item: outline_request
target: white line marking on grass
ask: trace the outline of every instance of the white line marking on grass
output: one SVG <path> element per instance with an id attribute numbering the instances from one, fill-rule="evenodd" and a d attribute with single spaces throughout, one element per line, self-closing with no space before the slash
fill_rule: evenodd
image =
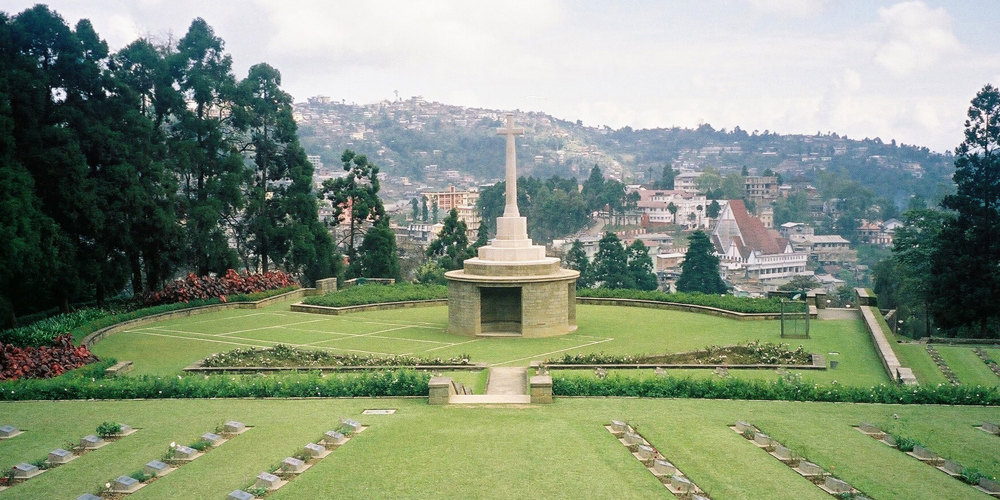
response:
<path id="1" fill-rule="evenodd" d="M 607 338 L 605 339 L 573 347 L 534 355 L 507 361 L 490 364 L 489 366 L 497 366 L 509 363 L 531 359 L 538 357 L 545 356 L 575 349 L 587 347 L 601 343 L 614 340 L 614 338 Z"/>
<path id="2" fill-rule="evenodd" d="M 292 326 L 296 325 L 313 323 L 323 321 L 326 319 L 318 319 L 316 320 L 306 321 L 293 323 L 282 325 L 274 325 L 255 328 L 222 333 L 216 335 L 221 336 L 226 336 L 234 334 L 245 333 L 255 331 L 263 330 L 273 328 L 283 328 L 288 326 Z"/>
<path id="3" fill-rule="evenodd" d="M 429 352 L 441 349 L 445 349 L 449 347 L 453 347 L 479 341 L 483 339 L 474 339 L 462 342 L 450 344 L 451 345 L 442 346 L 429 349 L 422 351 L 416 351 L 423 353 Z M 411 355 L 414 353 L 409 353 L 406 355 Z"/>
<path id="4" fill-rule="evenodd" d="M 308 344 L 295 344 L 267 341 L 237 337 L 229 337 L 238 340 L 245 340 L 253 342 L 260 342 L 260 344 L 251 344 L 211 339 L 192 337 L 186 337 L 179 335 L 174 335 L 159 333 L 133 330 L 129 330 L 122 333 L 133 333 L 143 335 L 155 336 L 200 342 L 208 342 L 226 344 L 248 347 L 271 347 L 277 344 L 283 344 L 295 347 L 304 347 Z M 327 350 L 355 352 L 359 353 L 388 356 L 393 356 L 398 355 L 393 353 L 370 351 L 337 347 L 315 346 L 320 349 Z M 184 334 L 189 332 L 180 332 Z"/>
<path id="5" fill-rule="evenodd" d="M 211 339 L 185 337 L 177 335 L 173 335 L 151 332 L 138 331 L 134 330 L 130 330 L 125 333 L 133 333 L 141 335 L 157 336 L 162 337 L 200 342 L 208 342 L 226 344 L 248 347 L 268 347 L 268 345 L 252 344 L 234 342 Z"/>
<path id="6" fill-rule="evenodd" d="M 229 321 L 236 317 L 243 318 L 255 316 L 267 316 L 271 315 L 284 317 L 287 316 L 282 314 L 276 313 L 251 313 L 249 314 L 239 315 L 220 318 L 207 319 L 203 320 L 195 321 L 191 322 L 191 324 L 197 324 L 213 322 L 224 321 Z"/>

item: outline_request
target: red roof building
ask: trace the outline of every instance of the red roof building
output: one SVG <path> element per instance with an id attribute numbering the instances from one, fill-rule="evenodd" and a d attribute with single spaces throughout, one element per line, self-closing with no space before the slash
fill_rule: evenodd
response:
<path id="1" fill-rule="evenodd" d="M 782 237 L 776 230 L 766 228 L 759 219 L 749 214 L 743 200 L 730 200 L 722 212 L 711 238 L 722 265 L 729 271 L 743 274 L 749 278 L 764 280 L 787 278 L 806 271 L 807 253 L 795 251 L 787 239 Z"/>

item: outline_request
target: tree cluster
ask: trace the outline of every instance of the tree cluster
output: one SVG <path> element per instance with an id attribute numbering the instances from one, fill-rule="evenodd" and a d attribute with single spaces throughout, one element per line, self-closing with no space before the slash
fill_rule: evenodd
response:
<path id="1" fill-rule="evenodd" d="M 175 275 L 189 271 L 202 275 L 238 267 L 266 271 L 273 265 L 307 279 L 331 275 L 334 251 L 325 227 L 317 220 L 317 199 L 311 188 L 313 168 L 297 140 L 290 95 L 281 90 L 280 72 L 264 63 L 253 66 L 244 80 L 236 80 L 223 42 L 203 19 L 195 19 L 182 39 L 160 43 L 140 38 L 113 54 L 87 19 L 70 28 L 58 14 L 39 4 L 12 17 L 0 12 L 0 201 L 0 323 L 12 321 L 18 313 L 93 299 L 101 301 L 129 288 L 135 293 L 157 289 Z"/>
<path id="2" fill-rule="evenodd" d="M 529 237 L 537 242 L 544 242 L 576 232 L 585 227 L 589 220 L 589 211 L 584 198 L 579 191 L 576 179 L 554 176 L 544 181 L 533 177 L 520 177 L 517 184 L 518 206 L 521 215 L 527 218 Z M 496 233 L 496 218 L 503 214 L 506 201 L 505 197 L 506 183 L 502 181 L 481 191 L 477 206 L 481 216 L 482 224 L 491 235 Z"/>
<path id="3" fill-rule="evenodd" d="M 658 285 L 657 278 L 653 271 L 653 264 L 646 247 L 639 239 L 626 247 L 615 234 L 607 232 L 598 243 L 598 251 L 591 263 L 588 258 L 580 240 L 575 240 L 566 256 L 566 266 L 581 273 L 577 283 L 577 288 L 590 288 L 594 286 L 611 289 L 625 289 L 656 290 Z"/>

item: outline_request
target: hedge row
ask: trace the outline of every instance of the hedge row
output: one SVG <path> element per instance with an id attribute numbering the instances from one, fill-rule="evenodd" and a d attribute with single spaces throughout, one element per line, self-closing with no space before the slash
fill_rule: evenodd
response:
<path id="1" fill-rule="evenodd" d="M 553 394 L 563 396 L 675 398 L 766 400 L 899 404 L 940 404 L 1000 406 L 1000 387 L 990 386 L 954 386 L 950 385 L 924 386 L 882 385 L 867 387 L 856 387 L 837 385 L 816 385 L 782 379 L 777 381 L 749 380 L 735 378 L 715 379 L 700 379 L 669 377 L 640 379 L 620 376 L 613 376 L 603 379 L 581 376 L 554 376 L 553 381 Z"/>
<path id="2" fill-rule="evenodd" d="M 398 370 L 329 375 L 316 372 L 300 372 L 263 377 L 222 375 L 174 377 L 140 376 L 136 377 L 89 378 L 74 376 L 45 379 L 22 380 L 15 383 L 0 382 L 0 401 L 37 400 L 110 399 L 219 398 L 306 397 L 362 397 L 427 396 L 430 374 L 408 370 Z M 107 360 L 90 366 L 106 368 L 110 364 Z"/>
<path id="3" fill-rule="evenodd" d="M 469 365 L 470 357 L 467 353 L 447 358 L 436 357 L 432 358 L 408 355 L 376 355 L 347 353 L 342 354 L 312 349 L 300 349 L 282 344 L 278 344 L 272 347 L 264 348 L 255 347 L 239 348 L 227 352 L 214 354 L 204 359 L 201 366 L 217 368 L 246 367 L 276 367 L 369 366 L 460 365 Z"/>
<path id="4" fill-rule="evenodd" d="M 20 347 L 51 345 L 57 336 L 61 335 L 90 322 L 99 319 L 108 313 L 104 310 L 88 308 L 69 313 L 57 315 L 34 322 L 25 326 L 3 330 L 0 330 L 0 343 L 14 345 Z"/>
<path id="5" fill-rule="evenodd" d="M 447 287 L 443 285 L 437 285 L 402 283 L 388 285 L 368 284 L 351 287 L 340 291 L 318 296 L 305 297 L 305 304 L 332 307 L 342 307 L 377 303 L 407 301 L 443 299 L 447 298 Z"/>
<path id="6" fill-rule="evenodd" d="M 213 298 L 220 298 L 224 303 L 229 295 L 249 294 L 299 285 L 292 276 L 281 271 L 272 271 L 265 273 L 240 273 L 230 268 L 223 276 L 200 276 L 190 273 L 183 279 L 166 284 L 161 290 L 140 295 L 135 299 L 140 303 L 148 306 Z"/>
<path id="7" fill-rule="evenodd" d="M 659 291 L 647 291 L 628 289 L 611 289 L 598 288 L 594 289 L 581 289 L 577 291 L 577 297 L 627 299 L 644 300 L 704 306 L 744 313 L 781 313 L 781 300 L 777 298 L 758 298 L 738 297 L 731 295 L 720 295 L 696 293 L 666 293 Z"/>

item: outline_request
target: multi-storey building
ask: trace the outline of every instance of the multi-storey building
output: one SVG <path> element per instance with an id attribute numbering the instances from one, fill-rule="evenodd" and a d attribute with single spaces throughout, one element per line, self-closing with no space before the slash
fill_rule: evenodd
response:
<path id="1" fill-rule="evenodd" d="M 762 222 L 748 213 L 743 200 L 730 200 L 723 210 L 711 236 L 721 263 L 731 273 L 753 279 L 766 280 L 790 277 L 806 271 L 807 253 L 793 250 L 789 241 L 776 231 L 765 228 Z"/>

